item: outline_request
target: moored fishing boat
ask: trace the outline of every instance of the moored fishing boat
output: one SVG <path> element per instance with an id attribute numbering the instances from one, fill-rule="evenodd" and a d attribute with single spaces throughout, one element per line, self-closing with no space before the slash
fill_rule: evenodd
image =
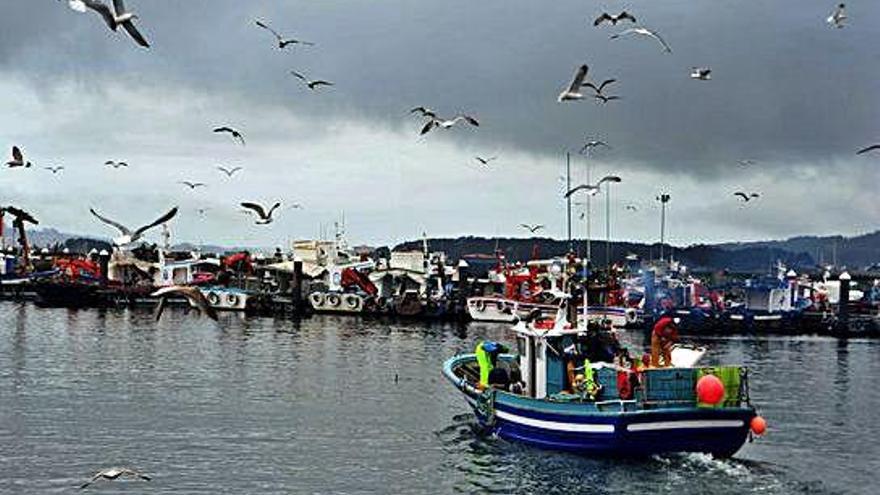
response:
<path id="1" fill-rule="evenodd" d="M 599 386 L 588 393 L 580 391 L 567 379 L 565 350 L 577 345 L 584 332 L 566 325 L 561 311 L 554 322 L 534 324 L 517 323 L 513 330 L 516 336 L 516 354 L 499 354 L 497 367 L 504 369 L 517 386 L 481 386 L 480 364 L 476 354 L 459 355 L 445 361 L 443 375 L 463 393 L 481 425 L 503 438 L 540 447 L 586 454 L 625 456 L 643 456 L 667 452 L 701 452 L 728 458 L 741 448 L 753 428 L 758 434 L 763 432 L 763 423 L 749 399 L 747 369 L 737 366 L 696 367 L 692 365 L 639 370 L 637 386 L 631 388 L 631 371 L 610 363 L 585 361 L 587 380 Z M 704 381 L 713 385 L 715 398 L 696 392 Z M 699 357 L 703 353 L 682 349 L 681 357 Z M 680 361 L 674 352 L 673 363 Z"/>

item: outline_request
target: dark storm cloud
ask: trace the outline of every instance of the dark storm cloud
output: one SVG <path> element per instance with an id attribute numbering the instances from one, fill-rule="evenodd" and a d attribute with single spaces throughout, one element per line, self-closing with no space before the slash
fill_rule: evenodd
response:
<path id="1" fill-rule="evenodd" d="M 38 86 L 69 77 L 97 90 L 101 78 L 112 77 L 158 86 L 186 84 L 202 91 L 232 91 L 255 106 L 280 106 L 315 117 L 349 117 L 379 120 L 395 127 L 418 129 L 418 121 L 404 115 L 409 107 L 423 103 L 446 115 L 464 110 L 476 113 L 486 124 L 476 138 L 537 153 L 555 154 L 576 146 L 584 134 L 599 134 L 615 145 L 611 159 L 661 170 L 687 171 L 711 180 L 740 158 L 756 158 L 769 167 L 779 160 L 809 160 L 849 155 L 855 147 L 880 135 L 876 91 L 880 70 L 875 46 L 880 34 L 880 4 L 852 5 L 850 26 L 842 30 L 830 29 L 823 20 L 830 5 L 792 0 L 744 4 L 740 1 L 692 2 L 636 2 L 628 6 L 644 24 L 659 31 L 673 47 L 673 54 L 664 54 L 653 41 L 635 38 L 607 39 L 622 27 L 593 28 L 587 21 L 603 9 L 579 2 L 489 1 L 482 2 L 342 1 L 308 2 L 172 1 L 130 1 L 154 47 L 149 53 L 107 30 L 94 14 L 75 14 L 58 1 L 13 2 L 0 20 L 0 60 L 17 73 L 32 77 Z M 588 62 L 593 78 L 618 77 L 611 91 L 624 99 L 601 107 L 589 102 L 560 105 L 553 100 L 577 64 Z M 319 46 L 278 52 L 270 35 L 252 25 L 255 18 L 265 19 L 281 32 L 317 42 Z M 286 74 L 293 68 L 338 83 L 327 95 L 311 95 Z M 712 82 L 691 81 L 687 72 L 695 64 L 714 68 Z"/>
<path id="2" fill-rule="evenodd" d="M 583 1 L 451 0 L 436 2 L 410 0 L 340 1 L 127 0 L 152 48 L 144 51 L 121 33 L 111 33 L 94 13 L 78 14 L 56 0 L 7 1 L 0 22 L 0 86 L 6 90 L 0 105 L 0 144 L 20 143 L 39 162 L 63 162 L 70 173 L 51 182 L 36 174 L 0 176 L 9 199 L 42 208 L 47 223 L 85 232 L 95 229 L 83 202 L 145 218 L 173 203 L 185 207 L 179 221 L 183 234 L 231 242 L 312 234 L 314 222 L 332 222 L 343 209 L 362 230 L 353 233 L 379 242 L 428 230 L 437 234 L 518 234 L 523 215 L 562 233 L 562 202 L 556 186 L 564 151 L 577 149 L 587 133 L 613 145 L 594 160 L 596 174 L 616 173 L 626 177 L 613 202 L 639 202 L 640 213 L 623 215 L 614 235 L 651 240 L 656 233 L 655 194 L 662 189 L 675 197 L 669 228 L 676 239 L 704 241 L 871 229 L 876 219 L 874 157 L 853 155 L 857 148 L 880 139 L 876 92 L 880 71 L 880 3 L 849 4 L 850 23 L 840 30 L 823 23 L 834 2 L 787 0 L 646 1 L 592 5 Z M 307 214 L 285 213 L 276 230 L 230 230 L 242 218 L 229 201 L 277 198 L 308 203 Z M 589 101 L 559 105 L 555 98 L 580 63 L 589 63 L 592 79 L 618 78 L 608 91 L 624 99 L 601 106 Z M 626 26 L 594 28 L 589 21 L 599 12 L 623 7 L 665 38 L 674 51 L 666 55 L 652 39 L 608 37 Z M 481 119 L 481 128 L 439 131 L 419 140 L 420 119 L 406 113 L 416 105 L 430 106 L 446 117 L 464 110 Z M 168 185 L 184 179 L 215 180 L 215 162 L 247 167 L 239 182 L 213 182 L 209 190 L 186 196 Z M 259 17 L 283 33 L 318 44 L 279 52 L 271 35 L 253 25 Z M 243 128 L 249 146 L 235 147 L 209 130 L 223 123 Z M 312 94 L 288 74 L 291 69 L 334 82 L 334 87 Z M 108 175 L 100 165 L 108 158 L 127 158 L 135 164 L 129 174 Z M 739 187 L 763 192 L 762 200 L 746 210 L 730 194 Z M 472 167 L 473 154 L 501 154 L 491 172 Z M 705 83 L 688 78 L 691 66 L 712 66 L 714 79 Z M 218 217 L 203 222 L 184 213 L 208 203 Z M 743 157 L 759 161 L 747 169 L 735 163 Z M 125 198 L 133 192 L 143 199 L 133 206 Z M 585 161 L 578 159 L 574 168 L 581 175 Z"/>

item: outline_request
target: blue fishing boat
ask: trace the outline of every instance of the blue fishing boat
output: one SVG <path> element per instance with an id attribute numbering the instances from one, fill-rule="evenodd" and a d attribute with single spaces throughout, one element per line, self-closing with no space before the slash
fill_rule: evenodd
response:
<path id="1" fill-rule="evenodd" d="M 574 392 L 567 375 L 566 349 L 576 344 L 584 332 L 565 324 L 562 309 L 552 325 L 518 322 L 513 329 L 516 339 L 515 353 L 498 354 L 496 367 L 505 368 L 515 383 L 501 387 L 480 385 L 480 368 L 476 354 L 458 355 L 446 361 L 443 370 L 445 377 L 462 392 L 481 425 L 503 438 L 539 447 L 585 454 L 635 457 L 670 452 L 700 452 L 728 458 L 738 451 L 753 430 L 762 434 L 765 424 L 749 401 L 747 369 L 736 366 L 697 367 L 689 357 L 699 358 L 703 353 L 682 348 L 673 352 L 673 364 L 686 364 L 669 368 L 649 368 L 637 372 L 638 385 L 627 391 L 627 398 L 621 398 L 620 382 L 629 388 L 631 370 L 609 363 L 585 363 L 593 372 L 586 372 L 599 386 L 599 391 L 590 393 Z M 715 375 L 710 381 L 723 385 L 713 404 L 701 403 L 696 386 L 707 375 Z"/>

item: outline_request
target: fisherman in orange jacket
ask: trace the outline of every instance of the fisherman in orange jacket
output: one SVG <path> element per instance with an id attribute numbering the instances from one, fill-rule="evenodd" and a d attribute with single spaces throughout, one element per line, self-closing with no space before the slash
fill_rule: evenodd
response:
<path id="1" fill-rule="evenodd" d="M 678 330 L 671 311 L 667 311 L 659 318 L 653 327 L 651 339 L 651 364 L 655 367 L 672 367 L 671 353 L 673 344 L 678 341 Z"/>

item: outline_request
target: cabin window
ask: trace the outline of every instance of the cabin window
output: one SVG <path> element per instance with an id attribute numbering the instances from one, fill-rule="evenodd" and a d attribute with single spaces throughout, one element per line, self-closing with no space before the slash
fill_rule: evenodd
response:
<path id="1" fill-rule="evenodd" d="M 525 356 L 527 352 L 526 351 L 526 342 L 525 338 L 521 337 L 517 337 L 516 341 L 517 347 L 517 354 L 521 356 Z"/>

